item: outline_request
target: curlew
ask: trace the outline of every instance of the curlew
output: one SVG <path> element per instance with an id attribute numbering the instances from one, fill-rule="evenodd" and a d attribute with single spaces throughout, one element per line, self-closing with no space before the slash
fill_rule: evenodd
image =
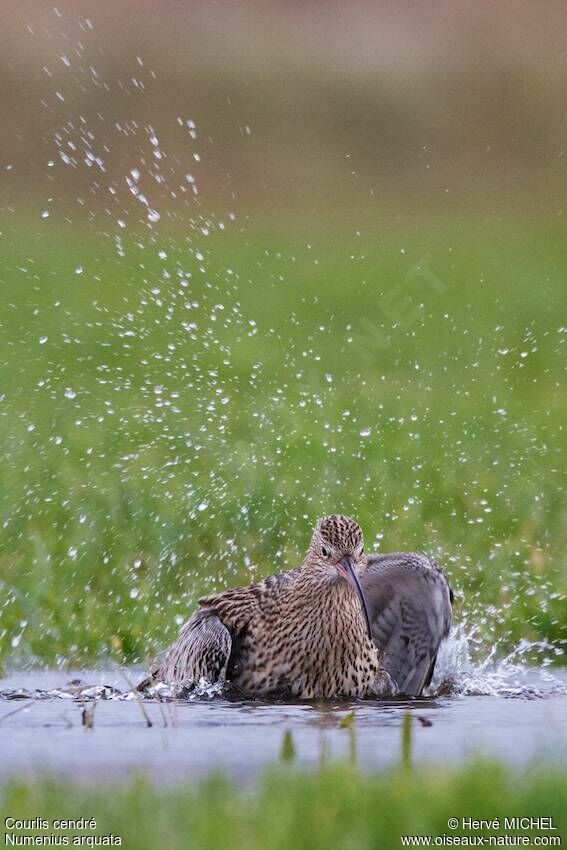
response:
<path id="1" fill-rule="evenodd" d="M 182 629 L 161 665 L 152 671 L 152 677 L 138 685 L 141 690 L 153 681 L 190 688 L 203 678 L 212 683 L 227 681 L 246 695 L 269 697 L 286 695 L 304 699 L 344 697 L 360 698 L 375 695 L 383 673 L 387 673 L 395 691 L 417 696 L 430 681 L 440 641 L 448 634 L 451 618 L 450 591 L 442 570 L 420 554 L 364 555 L 362 531 L 356 521 L 338 514 L 318 520 L 302 566 L 270 577 L 245 587 L 233 588 L 199 600 L 199 607 Z"/>

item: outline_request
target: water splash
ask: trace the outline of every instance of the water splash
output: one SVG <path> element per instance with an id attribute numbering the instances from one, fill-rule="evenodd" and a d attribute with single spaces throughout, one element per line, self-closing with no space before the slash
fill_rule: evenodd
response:
<path id="1" fill-rule="evenodd" d="M 152 685 L 145 689 L 144 694 L 146 698 L 168 701 L 176 699 L 183 699 L 190 700 L 203 699 L 208 700 L 225 695 L 227 688 L 226 684 L 222 682 L 212 683 L 204 677 L 201 677 L 198 682 L 193 688 L 189 689 L 185 686 L 174 683 L 171 684 L 159 683 Z"/>
<path id="2" fill-rule="evenodd" d="M 454 627 L 448 640 L 441 645 L 432 682 L 425 694 L 429 696 L 492 696 L 530 699 L 558 695 L 567 695 L 567 685 L 550 671 L 549 666 L 563 651 L 545 641 L 529 641 L 524 639 L 503 655 L 496 643 L 487 652 L 485 643 L 480 640 L 478 628 L 465 622 Z"/>
<path id="3" fill-rule="evenodd" d="M 499 698 L 543 699 L 555 696 L 567 696 L 567 682 L 552 672 L 550 665 L 563 652 L 545 641 L 521 640 L 513 649 L 502 655 L 497 644 L 487 649 L 479 637 L 478 629 L 462 622 L 454 628 L 448 640 L 441 645 L 434 676 L 430 686 L 423 694 L 430 699 L 487 696 Z M 140 699 L 167 702 L 178 700 L 210 700 L 218 698 L 229 698 L 232 694 L 229 686 L 224 683 L 212 683 L 202 677 L 196 686 L 190 689 L 177 684 L 154 683 L 145 688 L 142 694 L 131 689 L 122 690 L 111 684 L 92 685 L 80 679 L 73 679 L 64 686 L 47 689 L 8 688 L 0 691 L 0 700 L 34 700 L 57 699 L 81 702 L 88 700 L 133 700 Z M 377 684 L 375 699 L 394 700 L 400 698 L 387 674 Z"/>

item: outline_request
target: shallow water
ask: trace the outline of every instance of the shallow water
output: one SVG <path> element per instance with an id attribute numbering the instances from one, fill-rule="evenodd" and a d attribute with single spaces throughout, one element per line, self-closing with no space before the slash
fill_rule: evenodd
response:
<path id="1" fill-rule="evenodd" d="M 325 705 L 230 701 L 218 695 L 162 703 L 144 699 L 143 706 L 153 724 L 149 729 L 137 699 L 127 696 L 128 684 L 121 672 L 14 672 L 0 682 L 0 778 L 16 774 L 33 774 L 50 770 L 82 780 L 142 772 L 159 781 L 202 776 L 212 768 L 221 768 L 241 778 L 249 778 L 281 756 L 284 734 L 291 731 L 296 762 L 315 767 L 322 759 L 355 758 L 364 770 L 383 768 L 400 760 L 401 723 L 408 709 L 413 719 L 412 756 L 415 762 L 438 761 L 457 763 L 475 752 L 520 765 L 544 758 L 567 761 L 567 668 L 552 671 L 508 666 L 463 673 L 459 681 L 451 683 L 451 693 L 410 701 L 335 702 Z M 82 709 L 93 710 L 93 695 L 97 695 L 92 729 L 82 726 Z M 341 728 L 339 722 L 352 710 L 356 713 L 352 728 Z M 84 694 L 82 702 L 78 692 L 87 684 L 97 688 Z M 130 670 L 129 679 L 137 682 L 142 674 Z M 67 687 L 69 680 L 81 678 L 82 685 Z M 448 691 L 447 681 L 436 686 Z"/>

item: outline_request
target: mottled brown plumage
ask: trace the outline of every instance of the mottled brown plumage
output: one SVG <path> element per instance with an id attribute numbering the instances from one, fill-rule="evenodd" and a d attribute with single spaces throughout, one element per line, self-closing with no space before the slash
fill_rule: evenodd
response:
<path id="1" fill-rule="evenodd" d="M 203 678 L 213 683 L 228 681 L 250 695 L 270 696 L 287 694 L 303 698 L 347 696 L 358 697 L 397 693 L 418 696 L 431 680 L 440 643 L 450 630 L 452 593 L 442 570 L 431 559 L 413 552 L 364 556 L 362 533 L 355 521 L 337 514 L 318 521 L 302 567 L 283 572 L 246 587 L 230 589 L 200 600 L 200 607 L 182 628 L 162 665 L 153 672 L 154 681 L 191 688 Z M 138 686 L 143 690 L 151 679 Z"/>
<path id="2" fill-rule="evenodd" d="M 339 514 L 319 519 L 302 566 L 270 577 L 250 586 L 231 589 L 199 600 L 200 607 L 182 629 L 179 637 L 154 675 L 157 680 L 190 687 L 203 676 L 213 682 L 227 679 L 247 694 L 266 696 L 286 694 L 301 698 L 362 697 L 371 692 L 378 673 L 378 653 L 369 636 L 370 629 L 358 581 L 367 569 L 361 530 L 355 521 Z"/>

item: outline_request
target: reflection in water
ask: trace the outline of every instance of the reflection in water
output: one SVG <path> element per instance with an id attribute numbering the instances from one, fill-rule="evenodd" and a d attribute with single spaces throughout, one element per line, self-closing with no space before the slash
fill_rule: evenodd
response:
<path id="1" fill-rule="evenodd" d="M 478 752 L 519 766 L 546 757 L 567 761 L 567 732 L 564 722 L 567 688 L 567 671 L 559 669 L 552 674 L 544 668 L 525 669 L 514 678 L 496 667 L 490 672 L 486 667 L 477 674 L 477 692 L 481 686 L 491 695 L 471 696 L 471 671 L 445 688 L 450 692 L 421 699 L 318 703 L 312 702 L 295 703 L 230 700 L 220 695 L 164 701 L 145 699 L 142 704 L 153 725 L 148 727 L 136 698 L 121 690 L 123 679 L 119 671 L 82 673 L 89 686 L 76 683 L 61 687 L 66 674 L 40 671 L 13 674 L 2 682 L 0 697 L 0 732 L 2 743 L 0 777 L 49 770 L 72 776 L 73 780 L 141 771 L 161 782 L 201 776 L 216 768 L 245 779 L 252 779 L 267 765 L 283 759 L 310 768 L 337 759 L 354 761 L 363 770 L 379 770 L 401 762 L 402 728 L 411 721 L 411 748 L 405 735 L 405 759 L 416 765 L 421 762 L 459 762 Z M 87 731 L 82 725 L 82 706 L 96 702 L 95 726 Z"/>

